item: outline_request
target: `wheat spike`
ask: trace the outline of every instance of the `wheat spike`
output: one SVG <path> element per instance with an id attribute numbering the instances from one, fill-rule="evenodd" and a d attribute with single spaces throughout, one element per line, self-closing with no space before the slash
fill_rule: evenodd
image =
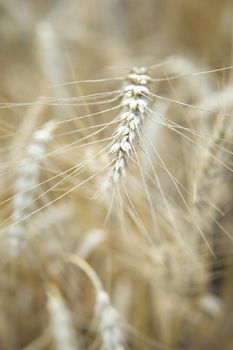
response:
<path id="1" fill-rule="evenodd" d="M 110 303 L 109 296 L 104 290 L 101 282 L 99 278 L 95 272 L 89 264 L 83 259 L 76 255 L 70 255 L 68 260 L 83 270 L 86 274 L 90 280 L 94 287 L 96 296 L 95 312 L 99 325 L 99 332 L 101 339 L 101 350 L 124 350 L 125 348 L 123 344 L 124 342 L 124 338 L 121 325 L 121 321 L 120 316 L 117 311 Z"/>
<path id="2" fill-rule="evenodd" d="M 25 237 L 25 225 L 24 218 L 32 211 L 34 206 L 35 188 L 37 186 L 40 168 L 40 158 L 46 154 L 47 144 L 51 137 L 52 132 L 55 126 L 53 121 L 49 121 L 43 126 L 34 132 L 32 136 L 31 141 L 26 147 L 24 155 L 21 160 L 17 171 L 16 180 L 14 187 L 15 193 L 12 204 L 13 208 L 12 219 L 12 224 L 8 231 L 8 235 L 10 239 L 11 250 L 12 256 L 17 256 L 20 250 L 20 247 Z"/>
<path id="3" fill-rule="evenodd" d="M 142 126 L 146 108 L 149 102 L 147 97 L 149 93 L 148 85 L 151 79 L 146 73 L 146 69 L 143 67 L 138 68 L 133 68 L 131 73 L 127 77 L 128 84 L 125 86 L 122 98 L 122 104 L 123 108 L 122 113 L 119 118 L 120 122 L 114 133 L 114 138 L 110 146 L 109 152 L 113 155 L 113 163 L 111 171 L 111 178 L 114 183 L 118 183 L 121 177 L 125 175 L 125 168 L 128 160 L 135 151 L 135 149 Z"/>
<path id="4" fill-rule="evenodd" d="M 71 314 L 66 305 L 62 297 L 62 296 L 57 288 L 51 285 L 47 290 L 48 299 L 47 306 L 50 318 L 50 328 L 53 338 L 55 345 L 56 350 L 77 350 L 78 348 L 77 344 L 76 337 L 73 327 Z"/>

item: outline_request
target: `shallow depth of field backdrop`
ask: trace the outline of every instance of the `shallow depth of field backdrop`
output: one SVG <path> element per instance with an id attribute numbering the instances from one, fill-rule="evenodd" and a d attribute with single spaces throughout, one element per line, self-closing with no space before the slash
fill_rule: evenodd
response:
<path id="1" fill-rule="evenodd" d="M 233 346 L 233 130 L 233 8 L 231 0 L 54 0 L 46 1 L 0 0 L 0 270 L 0 350 L 148 350 L 231 350 Z"/>

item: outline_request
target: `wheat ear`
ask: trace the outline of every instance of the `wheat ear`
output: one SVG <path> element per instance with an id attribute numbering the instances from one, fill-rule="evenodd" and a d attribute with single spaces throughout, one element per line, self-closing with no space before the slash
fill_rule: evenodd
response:
<path id="1" fill-rule="evenodd" d="M 59 291 L 55 286 L 49 285 L 47 289 L 47 294 L 48 298 L 47 305 L 50 321 L 50 329 L 55 345 L 56 350 L 77 350 L 78 348 L 75 334 L 72 322 L 72 318 L 71 314 L 64 301 L 62 296 Z"/>
<path id="2" fill-rule="evenodd" d="M 88 263 L 77 255 L 70 255 L 68 260 L 75 265 L 82 269 L 88 277 L 92 283 L 95 289 L 96 297 L 95 311 L 96 317 L 99 323 L 99 331 L 101 338 L 102 345 L 101 348 L 103 350 L 124 350 L 125 348 L 123 345 L 124 339 L 121 327 L 120 317 L 116 309 L 111 306 L 108 294 L 104 290 L 101 282 L 99 278 L 95 272 Z"/>
<path id="3" fill-rule="evenodd" d="M 207 230 L 211 230 L 217 211 L 218 205 L 221 204 L 221 191 L 219 191 L 219 186 L 221 182 L 222 184 L 221 190 L 225 189 L 224 188 L 225 173 L 224 170 L 232 170 L 228 164 L 231 153 L 225 147 L 226 142 L 231 142 L 232 136 L 233 125 L 231 120 L 220 117 L 218 117 L 215 124 L 214 136 L 214 140 L 207 149 L 208 152 L 203 159 L 199 171 L 196 185 L 195 202 L 195 211 L 199 221 L 205 231 Z"/>
<path id="4" fill-rule="evenodd" d="M 148 85 L 152 79 L 146 74 L 146 70 L 143 66 L 139 68 L 133 68 L 131 72 L 127 77 L 127 84 L 125 84 L 124 90 L 122 96 L 122 112 L 119 118 L 119 124 L 113 134 L 113 140 L 110 146 L 109 153 L 113 155 L 113 163 L 110 176 L 113 183 L 118 183 L 121 177 L 125 175 L 125 169 L 128 160 L 135 151 L 136 146 L 142 126 L 147 106 L 149 102 L 148 96 L 149 92 Z"/>
<path id="5" fill-rule="evenodd" d="M 13 256 L 17 256 L 20 250 L 22 242 L 24 241 L 25 235 L 25 225 L 24 218 L 33 210 L 35 193 L 35 188 L 38 184 L 39 173 L 40 169 L 40 158 L 46 154 L 47 144 L 51 138 L 51 134 L 55 126 L 54 121 L 49 121 L 44 125 L 33 133 L 31 141 L 27 146 L 24 154 L 21 160 L 17 171 L 15 185 L 14 184 L 15 194 L 12 205 L 13 211 L 11 220 L 12 222 L 10 229 L 9 227 L 8 235 L 10 239 L 11 252 Z"/>

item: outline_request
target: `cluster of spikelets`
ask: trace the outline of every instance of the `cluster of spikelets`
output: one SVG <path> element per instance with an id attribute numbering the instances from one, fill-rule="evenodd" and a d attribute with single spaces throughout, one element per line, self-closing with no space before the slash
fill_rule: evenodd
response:
<path id="1" fill-rule="evenodd" d="M 47 143 L 51 140 L 54 127 L 54 121 L 49 121 L 42 127 L 34 132 L 31 139 L 25 149 L 24 154 L 18 165 L 14 187 L 15 196 L 13 197 L 12 204 L 13 208 L 12 215 L 12 224 L 9 229 L 10 242 L 13 256 L 17 256 L 21 245 L 25 239 L 24 235 L 25 229 L 25 221 L 28 215 L 33 212 L 35 191 L 39 181 L 39 173 L 40 167 L 39 163 L 41 158 L 46 155 L 47 152 L 46 147 Z"/>
<path id="2" fill-rule="evenodd" d="M 125 86 L 122 101 L 123 112 L 120 116 L 120 122 L 114 134 L 114 138 L 110 150 L 114 157 L 113 167 L 111 176 L 114 183 L 117 183 L 122 175 L 124 175 L 127 162 L 127 160 L 133 152 L 138 141 L 146 109 L 149 102 L 147 98 L 149 93 L 148 84 L 150 82 L 150 78 L 146 73 L 146 69 L 142 67 L 140 68 L 134 68 L 127 78 L 128 84 Z"/>

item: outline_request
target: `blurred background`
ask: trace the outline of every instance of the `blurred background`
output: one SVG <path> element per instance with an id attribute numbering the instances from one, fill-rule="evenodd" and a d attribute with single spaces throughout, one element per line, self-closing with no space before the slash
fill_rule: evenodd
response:
<path id="1" fill-rule="evenodd" d="M 4 0 L 0 0 L 0 113 L 2 135 L 0 144 L 1 186 L 1 227 L 6 231 L 13 214 L 12 198 L 15 194 L 14 183 L 17 173 L 18 162 L 35 130 L 50 119 L 62 121 L 83 113 L 101 111 L 102 105 L 89 106 L 84 95 L 118 89 L 121 83 L 110 79 L 104 83 L 63 85 L 76 80 L 124 77 L 135 64 L 148 66 L 164 63 L 150 72 L 152 78 L 180 75 L 188 78 L 169 85 L 155 84 L 154 92 L 185 103 L 202 106 L 203 110 L 191 109 L 187 111 L 168 100 L 153 102 L 153 110 L 165 114 L 173 122 L 191 130 L 188 143 L 178 134 L 174 135 L 168 130 L 158 130 L 145 122 L 145 129 L 151 141 L 159 150 L 165 163 L 181 184 L 181 190 L 197 221 L 208 238 L 214 254 L 210 254 L 209 249 L 199 242 L 190 213 L 186 210 L 170 176 L 158 167 L 158 176 L 169 202 L 164 205 L 161 193 L 150 184 L 149 191 L 155 204 L 156 212 L 154 218 L 146 201 L 147 193 L 136 175 L 129 180 L 133 201 L 145 227 L 159 251 L 157 255 L 129 212 L 123 226 L 113 214 L 106 226 L 105 219 L 110 200 L 97 202 L 89 200 L 102 180 L 91 181 L 89 185 L 36 213 L 23 228 L 30 243 L 16 260 L 10 259 L 3 243 L 1 251 L 0 300 L 0 350 L 95 350 L 157 349 L 165 350 L 233 350 L 233 285 L 232 232 L 233 224 L 232 163 L 232 121 L 233 105 L 232 70 L 210 72 L 233 64 L 233 0 Z M 95 294 L 85 275 L 76 268 L 67 268 L 65 255 L 75 252 L 91 265 L 98 275 L 114 306 L 122 317 L 124 344 L 109 348 L 101 346 L 100 335 L 93 316 Z M 80 178 L 84 180 L 100 169 L 93 160 L 82 174 L 56 187 L 57 192 L 47 192 L 56 182 L 43 183 L 51 176 L 58 176 L 99 151 L 99 144 L 77 152 L 72 148 L 40 164 L 38 193 L 46 193 L 45 198 L 37 200 L 35 210 L 77 185 Z M 73 120 L 66 125 L 61 124 L 55 139 L 50 142 L 46 152 L 54 152 L 58 147 L 71 144 L 77 137 L 68 132 L 84 126 Z M 178 245 L 167 211 L 168 205 L 184 242 Z M 228 113 L 228 119 L 219 121 L 215 112 L 207 116 L 206 109 Z M 195 199 L 198 195 L 207 199 L 204 205 L 196 206 Z M 33 103 L 43 98 L 53 100 L 41 107 Z M 83 105 L 72 104 L 71 96 L 83 98 Z M 191 74 L 203 71 L 211 71 L 197 79 Z M 144 159 L 142 167 L 149 168 L 151 164 Z M 100 121 L 111 120 L 111 112 Z M 220 151 L 225 150 L 223 159 Z"/>
<path id="2" fill-rule="evenodd" d="M 45 50 L 59 50 L 59 55 L 54 53 L 54 57 L 49 57 L 51 66 L 56 65 L 57 77 L 53 77 L 61 82 L 72 75 L 72 68 L 78 79 L 100 76 L 107 69 L 113 68 L 118 70 L 122 67 L 130 67 L 134 64 L 143 62 L 153 64 L 172 54 L 185 55 L 201 64 L 207 64 L 211 67 L 220 67 L 229 65 L 232 60 L 232 0 L 218 0 L 194 1 L 176 0 L 172 1 L 147 0 L 143 2 L 139 0 L 113 0 L 45 1 L 1 0 L 0 22 L 1 48 L 1 91 L 11 96 L 17 93 L 17 98 L 25 98 L 36 97 L 43 87 L 43 75 L 48 68 L 44 67 Z M 44 44 L 49 48 L 41 47 L 41 36 L 47 36 Z M 107 75 L 113 75 L 111 71 L 107 70 Z"/>

